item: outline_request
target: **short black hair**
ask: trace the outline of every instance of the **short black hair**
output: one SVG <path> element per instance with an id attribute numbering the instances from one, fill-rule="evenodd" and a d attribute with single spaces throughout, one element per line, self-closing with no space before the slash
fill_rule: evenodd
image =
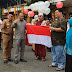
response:
<path id="1" fill-rule="evenodd" d="M 21 12 L 18 14 L 23 13 L 23 14 L 25 13 Z"/>
<path id="2" fill-rule="evenodd" d="M 8 16 L 9 14 L 13 14 L 11 15 L 15 14 L 13 12 L 9 12 Z"/>
<path id="3" fill-rule="evenodd" d="M 59 10 L 57 11 L 62 12 L 63 15 L 63 13 L 62 8 L 58 8 L 54 11 Z"/>

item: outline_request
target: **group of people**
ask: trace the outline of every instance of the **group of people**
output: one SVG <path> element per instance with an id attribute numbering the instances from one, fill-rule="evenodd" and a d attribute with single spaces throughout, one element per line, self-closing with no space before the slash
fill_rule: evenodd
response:
<path id="1" fill-rule="evenodd" d="M 63 16 L 62 10 L 60 9 L 56 9 L 55 12 L 55 18 L 56 18 L 54 22 L 51 22 L 51 25 L 49 20 L 44 21 L 46 20 L 43 20 L 43 14 L 41 13 L 38 14 L 39 20 L 39 22 L 38 20 L 36 25 L 41 26 L 49 26 L 49 27 L 51 31 L 52 46 L 51 50 L 53 59 L 53 60 L 52 64 L 47 67 L 57 67 L 56 70 L 57 71 L 63 70 L 65 67 L 65 52 L 64 48 L 66 41 L 66 34 L 67 26 L 67 22 Z M 44 45 L 39 44 L 35 44 L 35 51 L 36 59 L 35 57 L 36 60 L 41 59 L 43 61 L 47 60 L 46 59 L 45 57 L 46 55 L 46 50 Z"/>
<path id="2" fill-rule="evenodd" d="M 54 70 L 58 71 L 62 71 L 61 70 L 65 69 L 65 72 L 72 72 L 72 67 L 71 69 L 72 65 L 72 43 L 71 45 L 72 41 L 71 43 L 72 39 L 71 34 L 72 28 L 69 29 L 67 33 L 67 34 L 66 36 L 67 26 L 67 22 L 63 16 L 62 9 L 56 9 L 55 12 L 55 17 L 56 19 L 54 21 L 54 23 L 52 20 L 50 25 L 50 20 L 46 20 L 46 21 L 42 18 L 44 17 L 42 13 L 39 13 L 38 15 L 39 21 L 36 21 L 34 18 L 32 21 L 32 25 L 43 26 L 49 26 L 49 28 L 51 31 L 51 35 L 52 45 L 51 49 L 53 61 L 52 64 L 48 65 L 48 67 L 58 67 Z M 6 19 L 2 22 L 1 29 L 3 33 L 3 49 L 4 63 L 8 63 L 10 61 L 14 61 L 11 58 L 11 51 L 13 40 L 12 41 L 13 37 L 13 28 L 15 28 L 15 33 L 16 45 L 15 58 L 14 60 L 15 64 L 18 64 L 19 48 L 20 46 L 20 61 L 23 62 L 27 62 L 24 58 L 25 40 L 26 42 L 26 24 L 27 24 L 25 20 L 24 19 L 24 14 L 21 12 L 19 15 L 18 19 L 14 21 L 13 20 L 13 14 L 10 12 L 7 16 L 8 19 Z M 39 60 L 44 61 L 46 60 L 45 56 L 46 58 L 46 50 L 44 45 L 38 44 L 33 44 L 32 47 L 33 45 L 33 49 L 35 52 L 35 56 L 36 56 L 35 60 Z M 68 20 L 71 28 L 72 25 L 72 18 Z M 65 52 L 66 50 L 66 54 Z M 65 67 L 66 65 L 66 69 Z"/>
<path id="3" fill-rule="evenodd" d="M 13 37 L 13 28 L 17 29 L 15 31 L 16 45 L 15 59 L 14 61 L 16 65 L 17 63 L 18 65 L 18 59 L 19 51 L 19 47 L 21 47 L 20 50 L 20 61 L 24 62 L 28 62 L 24 59 L 24 54 L 25 42 L 26 38 L 25 33 L 26 25 L 26 21 L 24 19 L 24 14 L 22 13 L 20 13 L 18 19 L 13 22 L 13 14 L 10 12 L 7 16 L 8 19 L 5 19 L 2 23 L 1 28 L 3 35 L 3 53 L 4 59 L 4 63 L 8 63 L 8 61 L 13 61 L 11 58 L 11 53 L 12 43 L 13 39 L 12 41 Z"/>

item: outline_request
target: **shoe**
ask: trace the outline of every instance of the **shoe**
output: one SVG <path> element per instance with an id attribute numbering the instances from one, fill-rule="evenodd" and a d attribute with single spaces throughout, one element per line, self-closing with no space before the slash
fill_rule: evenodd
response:
<path id="1" fill-rule="evenodd" d="M 55 66 L 51 64 L 52 65 L 48 65 L 48 67 L 58 67 L 56 66 Z"/>
<path id="2" fill-rule="evenodd" d="M 9 57 L 8 61 L 12 62 L 14 61 L 10 58 Z"/>
<path id="3" fill-rule="evenodd" d="M 48 48 L 47 46 L 47 51 L 50 52 L 51 52 L 51 48 Z"/>
<path id="4" fill-rule="evenodd" d="M 3 49 L 1 48 L 0 48 L 1 51 Z"/>
<path id="5" fill-rule="evenodd" d="M 12 48 L 14 48 L 13 45 Z"/>
<path id="6" fill-rule="evenodd" d="M 34 52 L 36 51 L 32 49 L 33 53 Z"/>
<path id="7" fill-rule="evenodd" d="M 60 71 L 65 69 L 63 68 L 64 69 L 59 68 L 54 69 L 57 71 Z"/>
<path id="8" fill-rule="evenodd" d="M 35 58 L 35 60 L 42 60 L 40 59 L 42 58 L 39 57 Z"/>
<path id="9" fill-rule="evenodd" d="M 17 64 L 18 64 L 18 60 L 14 60 L 14 63 Z"/>
<path id="10" fill-rule="evenodd" d="M 33 45 L 29 45 L 27 46 L 31 46 Z"/>
<path id="11" fill-rule="evenodd" d="M 8 64 L 8 60 L 4 60 L 5 65 L 7 62 Z"/>
<path id="12" fill-rule="evenodd" d="M 51 48 L 49 48 L 49 52 L 51 52 Z"/>
<path id="13" fill-rule="evenodd" d="M 22 62 L 28 62 L 26 60 L 22 59 L 19 60 Z"/>
<path id="14" fill-rule="evenodd" d="M 42 61 L 46 61 L 46 59 L 42 59 Z"/>

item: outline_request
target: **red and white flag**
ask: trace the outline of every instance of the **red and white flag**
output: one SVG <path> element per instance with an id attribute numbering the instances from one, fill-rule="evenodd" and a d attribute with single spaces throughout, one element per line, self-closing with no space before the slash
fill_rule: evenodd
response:
<path id="1" fill-rule="evenodd" d="M 49 27 L 45 26 L 40 26 L 32 25 L 28 25 L 26 26 L 27 32 L 28 41 L 31 45 L 32 43 L 46 45 L 44 46 L 51 47 L 52 46 L 51 39 L 51 35 Z"/>

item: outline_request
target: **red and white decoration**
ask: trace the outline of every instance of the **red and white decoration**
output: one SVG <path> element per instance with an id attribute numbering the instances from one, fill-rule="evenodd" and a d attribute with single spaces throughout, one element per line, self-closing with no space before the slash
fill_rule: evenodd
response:
<path id="1" fill-rule="evenodd" d="M 28 9 L 24 9 L 24 13 L 27 14 L 28 14 Z"/>
<path id="2" fill-rule="evenodd" d="M 50 7 L 49 9 L 50 3 L 49 1 L 42 2 L 44 1 L 37 1 L 39 2 L 34 2 L 36 3 L 29 5 L 31 6 L 25 6 L 24 8 L 24 12 L 26 15 L 27 13 L 29 17 L 33 17 L 34 16 L 34 12 L 33 11 L 38 11 L 38 13 L 43 13 L 47 15 L 50 13 Z M 28 11 L 28 9 L 31 9 L 32 11 Z"/>
<path id="3" fill-rule="evenodd" d="M 52 46 L 51 41 L 51 34 L 49 28 L 50 27 L 44 26 L 40 26 L 32 25 L 28 25 L 26 26 L 27 32 L 28 41 L 31 45 L 32 43 L 46 45 L 44 46 L 51 47 Z"/>
<path id="4" fill-rule="evenodd" d="M 56 7 L 58 8 L 62 8 L 63 6 L 63 4 L 60 0 L 58 3 L 57 1 Z"/>

